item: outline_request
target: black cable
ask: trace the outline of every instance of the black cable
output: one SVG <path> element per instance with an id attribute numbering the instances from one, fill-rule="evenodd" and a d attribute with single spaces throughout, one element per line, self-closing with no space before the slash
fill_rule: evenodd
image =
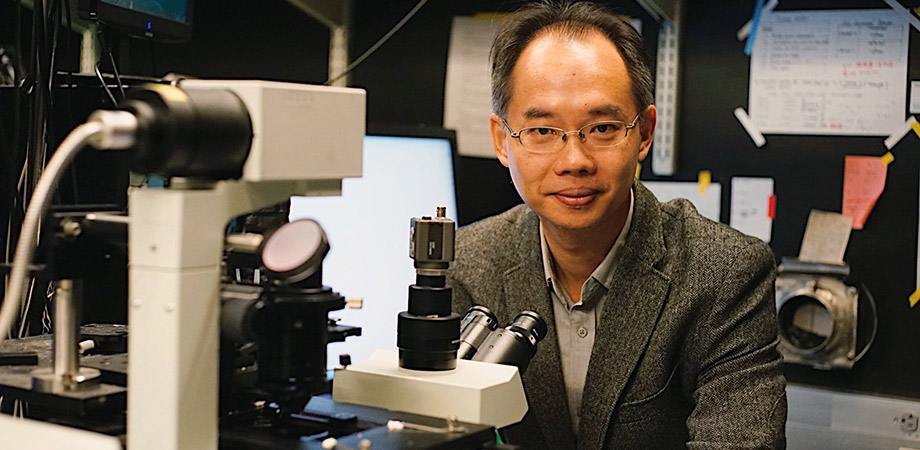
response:
<path id="1" fill-rule="evenodd" d="M 55 130 L 53 124 L 54 102 L 56 71 L 55 72 L 59 34 L 62 18 L 62 7 L 61 3 L 66 0 L 51 1 L 51 10 L 48 17 L 52 18 L 51 45 L 51 49 L 47 65 L 48 69 L 48 96 L 46 102 L 46 130 L 45 134 L 46 146 L 55 142 L 54 136 Z M 48 156 L 45 150 L 42 163 L 44 168 Z"/>
<path id="2" fill-rule="evenodd" d="M 120 92 L 122 100 L 126 99 L 125 94 L 124 86 L 121 80 L 117 66 L 114 59 L 111 47 L 108 47 L 108 54 L 113 71 L 115 79 Z"/>
<path id="3" fill-rule="evenodd" d="M 112 43 L 105 40 L 103 30 L 100 28 L 97 33 L 100 43 L 107 53 L 109 57 L 110 64 L 111 64 L 114 76 L 121 95 L 122 100 L 126 99 L 125 98 L 125 93 L 115 61 L 112 50 Z"/>
<path id="4" fill-rule="evenodd" d="M 64 4 L 66 9 L 66 54 L 66 61 L 65 68 L 66 72 L 67 94 L 66 121 L 69 129 L 73 124 L 73 94 L 74 88 L 72 76 L 73 71 L 69 65 L 72 61 L 71 48 L 72 50 L 72 36 L 73 32 L 72 25 L 72 13 L 69 0 L 64 0 Z M 70 167 L 72 187 L 72 192 L 73 204 L 79 204 L 78 183 L 76 163 Z"/>
<path id="5" fill-rule="evenodd" d="M 118 107 L 118 102 L 108 87 L 100 71 L 98 63 L 94 66 L 97 77 L 100 81 L 104 90 L 112 102 L 114 106 Z"/>
<path id="6" fill-rule="evenodd" d="M 345 68 L 343 72 L 325 81 L 323 84 L 328 85 L 347 75 L 351 72 L 389 39 L 411 19 L 427 2 L 427 0 L 420 0 L 406 15 L 374 44 Z"/>
<path id="7" fill-rule="evenodd" d="M 42 167 L 42 155 L 44 146 L 46 113 L 45 106 L 45 91 L 47 71 L 45 67 L 46 39 L 45 15 L 43 1 L 33 2 L 33 54 L 32 63 L 35 67 L 32 71 L 32 111 L 31 134 L 28 152 L 29 172 L 24 195 L 29 196 L 37 183 Z"/>
<path id="8" fill-rule="evenodd" d="M 10 198 L 9 223 L 11 224 L 13 220 L 13 213 L 18 213 L 21 218 L 24 214 L 24 210 L 16 192 L 17 192 L 16 182 L 18 177 L 13 155 L 11 149 L 7 146 L 8 140 L 2 121 L 0 121 L 0 148 L 3 158 L 3 165 L 6 169 L 8 180 Z"/>
<path id="9" fill-rule="evenodd" d="M 19 161 L 18 155 L 20 150 L 21 118 L 21 102 L 23 62 L 23 55 L 21 33 L 22 7 L 21 0 L 16 0 L 16 15 L 14 28 L 15 36 L 15 41 L 16 61 L 14 75 L 14 88 L 13 93 L 14 97 L 13 101 L 15 108 L 13 123 L 14 129 L 12 144 L 13 161 Z M 18 165 L 13 167 L 19 167 Z"/>

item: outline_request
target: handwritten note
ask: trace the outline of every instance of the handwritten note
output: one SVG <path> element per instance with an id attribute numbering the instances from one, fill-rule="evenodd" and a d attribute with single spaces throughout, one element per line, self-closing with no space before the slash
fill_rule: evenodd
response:
<path id="1" fill-rule="evenodd" d="M 761 178 L 733 177 L 731 184 L 731 207 L 730 226 L 744 233 L 758 238 L 766 242 L 770 242 L 772 231 L 773 216 L 771 208 L 773 196 L 774 182 L 773 178 Z"/>
<path id="2" fill-rule="evenodd" d="M 762 17 L 751 61 L 749 110 L 751 118 L 762 133 L 799 134 L 888 135 L 902 123 L 906 107 L 907 87 L 907 52 L 910 27 L 900 14 L 890 9 L 875 10 L 805 11 L 775 11 Z"/>
<path id="3" fill-rule="evenodd" d="M 887 172 L 887 166 L 881 158 L 872 156 L 846 156 L 845 161 L 842 214 L 853 219 L 853 229 L 859 230 L 863 229 L 864 225 L 876 202 L 884 190 Z"/>
<path id="4" fill-rule="evenodd" d="M 716 222 L 720 221 L 721 205 L 721 183 L 710 183 L 704 193 L 700 193 L 699 184 L 695 182 L 653 181 L 643 181 L 643 185 L 649 189 L 657 198 L 660 202 L 666 202 L 676 198 L 683 198 L 689 200 L 701 215 Z"/>
<path id="5" fill-rule="evenodd" d="M 852 218 L 837 213 L 817 210 L 812 210 L 809 215 L 800 250 L 799 260 L 832 264 L 842 264 L 852 227 Z"/>

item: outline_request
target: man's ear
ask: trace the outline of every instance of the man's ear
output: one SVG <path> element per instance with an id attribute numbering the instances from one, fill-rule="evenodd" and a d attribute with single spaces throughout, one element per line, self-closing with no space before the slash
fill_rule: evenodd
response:
<path id="1" fill-rule="evenodd" d="M 657 117 L 657 111 L 655 105 L 649 105 L 640 118 L 638 126 L 641 140 L 638 156 L 638 160 L 641 162 L 646 158 L 651 147 L 653 140 Z"/>
<path id="2" fill-rule="evenodd" d="M 500 117 L 495 113 L 490 114 L 490 129 L 493 147 L 497 157 L 499 160 L 505 167 L 509 167 L 507 148 L 507 142 L 508 142 L 505 128 Z"/>

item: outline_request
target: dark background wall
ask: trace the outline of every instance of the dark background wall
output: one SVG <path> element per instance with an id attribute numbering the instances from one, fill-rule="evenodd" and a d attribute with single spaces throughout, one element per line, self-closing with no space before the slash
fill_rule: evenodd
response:
<path id="1" fill-rule="evenodd" d="M 843 162 L 845 155 L 883 155 L 886 151 L 881 137 L 788 136 L 767 135 L 767 145 L 758 149 L 731 113 L 736 106 L 747 106 L 749 59 L 743 52 L 744 43 L 735 38 L 736 31 L 753 13 L 753 2 L 721 1 L 707 3 L 707 8 L 687 8 L 681 98 L 683 102 L 679 125 L 679 172 L 676 178 L 691 180 L 703 168 L 712 171 L 714 179 L 728 186 L 732 176 L 766 176 L 774 178 L 777 204 L 771 245 L 777 257 L 797 256 L 809 210 L 813 208 L 841 212 Z M 852 233 L 846 257 L 855 276 L 864 280 L 878 303 L 879 329 L 874 346 L 850 372 L 825 372 L 787 364 L 787 375 L 790 380 L 859 391 L 920 396 L 920 385 L 914 382 L 912 374 L 920 367 L 920 355 L 910 343 L 920 338 L 920 329 L 916 325 L 920 312 L 909 308 L 907 298 L 915 289 L 917 245 L 918 183 L 918 138 L 912 133 L 891 150 L 897 159 L 888 168 L 886 189 L 876 205 L 863 230 Z M 839 1 L 783 0 L 777 10 L 844 8 L 887 8 L 883 1 Z M 909 81 L 920 78 L 916 29 L 910 29 Z M 730 193 L 723 188 L 723 223 L 728 221 Z"/>
<path id="2" fill-rule="evenodd" d="M 772 245 L 777 258 L 797 255 L 808 212 L 813 208 L 840 212 L 844 155 L 883 155 L 882 137 L 785 136 L 767 135 L 767 146 L 757 149 L 732 114 L 734 107 L 747 106 L 749 61 L 734 33 L 753 15 L 754 1 L 725 0 L 685 1 L 678 156 L 679 170 L 672 180 L 695 180 L 699 170 L 710 169 L 714 181 L 723 183 L 723 222 L 728 222 L 731 176 L 773 176 L 777 203 Z M 910 134 L 892 150 L 897 159 L 889 166 L 887 185 L 863 231 L 853 231 L 846 260 L 874 294 L 879 308 L 879 334 L 873 347 L 851 372 L 824 372 L 802 367 L 786 367 L 789 380 L 850 390 L 920 398 L 920 385 L 912 380 L 920 367 L 920 353 L 911 345 L 920 341 L 920 311 L 908 308 L 907 298 L 915 288 L 918 199 L 920 157 L 916 135 Z M 318 83 L 325 81 L 329 39 L 326 28 L 281 0 L 199 0 L 194 15 L 195 27 L 190 42 L 179 45 L 153 44 L 112 37 L 122 73 L 160 76 L 171 71 L 202 77 L 251 78 Z M 452 16 L 484 12 L 502 12 L 516 9 L 520 1 L 455 1 L 431 0 L 405 27 L 353 72 L 352 85 L 368 90 L 367 123 L 412 126 L 441 126 L 443 115 L 444 80 Z M 460 202 L 467 220 L 497 212 L 520 201 L 508 180 L 507 173 L 495 160 L 463 157 L 458 166 Z M 359 55 L 411 9 L 416 0 L 371 1 L 355 1 L 351 57 Z M 883 0 L 783 0 L 777 9 L 887 8 Z M 659 26 L 632 0 L 606 2 L 621 13 L 640 17 L 653 66 Z M 0 44 L 12 42 L 12 2 L 1 0 L 0 5 Z M 917 50 L 912 45 L 908 79 L 920 79 Z M 641 179 L 657 179 L 646 166 Z M 911 44 L 917 44 L 917 30 L 911 29 Z M 94 98 L 102 105 L 105 99 L 98 91 Z M 4 92 L 0 89 L 0 105 L 4 105 Z"/>

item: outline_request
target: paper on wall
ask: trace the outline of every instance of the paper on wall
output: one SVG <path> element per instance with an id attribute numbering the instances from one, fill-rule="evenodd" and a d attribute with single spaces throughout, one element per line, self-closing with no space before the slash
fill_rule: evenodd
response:
<path id="1" fill-rule="evenodd" d="M 721 187 L 720 183 L 712 183 L 707 186 L 704 193 L 700 193 L 700 185 L 696 182 L 648 181 L 642 181 L 643 185 L 647 188 L 662 202 L 666 202 L 676 198 L 683 198 L 689 200 L 696 208 L 701 215 L 717 222 L 720 221 L 721 203 Z"/>
<path id="2" fill-rule="evenodd" d="M 492 18 L 479 18 L 458 16 L 453 19 L 448 57 L 445 86 L 444 128 L 454 128 L 457 132 L 458 152 L 463 155 L 495 158 L 489 127 L 489 116 L 492 110 L 491 102 L 489 52 L 494 33 L 500 23 Z"/>
<path id="3" fill-rule="evenodd" d="M 878 199 L 884 190 L 887 173 L 887 166 L 881 158 L 873 156 L 859 156 L 847 155 L 845 159 L 842 210 L 842 214 L 853 219 L 853 229 L 861 230 Z"/>
<path id="4" fill-rule="evenodd" d="M 811 210 L 809 215 L 800 250 L 799 259 L 803 261 L 816 262 L 832 264 L 842 264 L 852 227 L 852 218 L 837 213 L 817 210 Z"/>
<path id="5" fill-rule="evenodd" d="M 912 114 L 916 113 L 920 113 L 920 81 L 911 81 L 910 99 L 909 108 L 909 112 Z"/>
<path id="6" fill-rule="evenodd" d="M 733 177 L 731 183 L 731 199 L 730 226 L 744 233 L 758 238 L 769 243 L 771 239 L 773 218 L 771 208 L 771 200 L 773 196 L 774 180 L 769 178 Z"/>
<path id="7" fill-rule="evenodd" d="M 749 113 L 757 128 L 764 134 L 888 135 L 902 123 L 906 106 L 908 40 L 910 27 L 899 13 L 890 9 L 873 10 L 805 11 L 775 11 L 762 18 L 751 59 Z"/>

